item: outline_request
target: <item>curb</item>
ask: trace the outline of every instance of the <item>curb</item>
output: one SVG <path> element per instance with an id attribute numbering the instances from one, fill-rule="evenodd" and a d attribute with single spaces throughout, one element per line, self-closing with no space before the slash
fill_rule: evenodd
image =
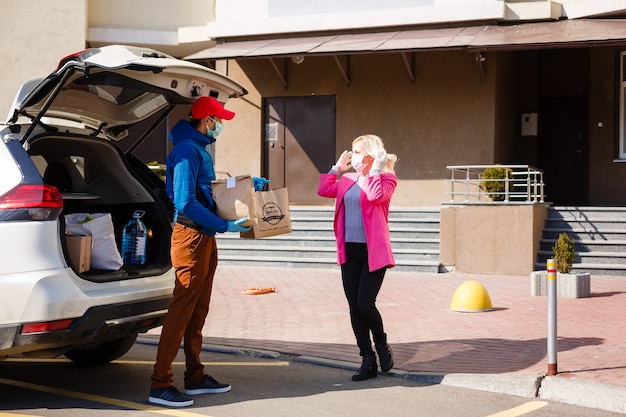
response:
<path id="1" fill-rule="evenodd" d="M 433 373 L 421 373 L 398 370 L 392 370 L 384 375 L 415 380 L 427 384 L 437 384 L 484 391 L 533 399 L 544 400 L 611 412 L 626 414 L 626 388 L 589 381 L 578 380 L 565 377 L 522 374 L 482 374 L 460 373 L 441 374 Z M 355 371 L 359 369 L 359 364 L 348 362 L 308 356 L 297 356 L 294 361 Z"/>
<path id="2" fill-rule="evenodd" d="M 539 398 L 546 400 L 566 403 L 568 404 L 607 411 L 626 414 L 626 387 L 603 384 L 593 381 L 586 381 L 564 377 L 554 376 L 544 378 L 539 391 Z"/>
<path id="3" fill-rule="evenodd" d="M 239 348 L 227 346 L 219 345 L 203 344 L 202 351 L 228 354 L 243 355 L 254 357 L 276 359 L 280 357 L 280 352 L 257 349 Z M 160 339 L 144 338 L 139 337 L 134 343 L 146 345 L 158 346 Z M 181 348 L 184 346 L 181 342 Z"/>
<path id="4" fill-rule="evenodd" d="M 427 384 L 438 384 L 534 399 L 552 401 L 577 406 L 606 411 L 626 414 L 626 387 L 616 386 L 558 376 L 552 376 L 521 374 L 494 374 L 452 373 L 446 374 L 413 372 L 393 369 L 389 372 L 380 374 L 385 376 L 410 379 Z M 244 355 L 263 358 L 276 359 L 282 356 L 280 352 L 258 349 L 239 348 L 220 345 L 203 344 L 203 351 L 221 353 Z M 304 355 L 296 356 L 293 361 L 310 364 L 324 366 L 353 371 L 358 370 L 360 365 L 357 363 L 311 356 Z M 148 345 L 158 345 L 158 339 L 144 338 L 138 338 L 136 343 Z"/>
<path id="5" fill-rule="evenodd" d="M 381 374 L 387 376 L 410 379 L 427 384 L 438 384 L 462 388 L 466 388 L 529 398 L 536 398 L 543 377 L 539 375 L 526 375 L 522 374 L 516 375 L 504 374 L 506 375 L 480 374 L 456 373 L 451 374 L 425 373 L 412 372 L 392 369 L 390 372 Z M 359 364 L 349 362 L 306 356 L 297 356 L 294 361 L 355 371 L 359 369 Z"/>

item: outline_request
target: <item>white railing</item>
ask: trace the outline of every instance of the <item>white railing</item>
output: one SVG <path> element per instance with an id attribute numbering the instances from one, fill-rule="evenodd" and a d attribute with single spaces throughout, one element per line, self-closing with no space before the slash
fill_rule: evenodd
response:
<path id="1" fill-rule="evenodd" d="M 450 203 L 499 203 L 544 203 L 544 192 L 543 171 L 527 165 L 460 165 L 447 167 L 451 174 L 449 181 L 450 185 Z M 499 179 L 485 178 L 483 174 L 487 168 L 501 168 L 508 171 L 508 177 Z M 489 187 L 489 183 L 498 183 L 500 189 L 496 191 L 488 191 L 495 187 Z"/>

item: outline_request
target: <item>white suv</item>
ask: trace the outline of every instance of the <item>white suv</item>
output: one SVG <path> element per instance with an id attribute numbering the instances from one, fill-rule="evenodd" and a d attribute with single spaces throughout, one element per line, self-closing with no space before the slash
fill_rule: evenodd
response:
<path id="1" fill-rule="evenodd" d="M 223 102 L 247 93 L 243 87 L 222 74 L 200 65 L 174 58 L 150 49 L 115 45 L 83 51 L 62 59 L 57 69 L 47 77 L 25 83 L 16 98 L 6 123 L 0 126 L 0 359 L 17 354 L 39 357 L 65 356 L 80 364 L 100 364 L 119 358 L 132 346 L 138 334 L 162 324 L 170 300 L 175 279 L 169 258 L 172 208 L 159 177 L 131 153 L 166 119 L 177 106 L 189 106 L 198 96 L 209 95 Z M 153 233 L 147 244 L 146 262 L 142 265 L 126 265 L 114 270 L 90 269 L 82 272 L 71 262 L 66 237 L 65 215 L 76 213 L 109 213 L 113 221 L 116 245 L 119 250 L 123 226 L 136 210 L 144 210 L 143 221 Z M 137 141 L 123 152 L 115 142 L 126 136 Z"/>

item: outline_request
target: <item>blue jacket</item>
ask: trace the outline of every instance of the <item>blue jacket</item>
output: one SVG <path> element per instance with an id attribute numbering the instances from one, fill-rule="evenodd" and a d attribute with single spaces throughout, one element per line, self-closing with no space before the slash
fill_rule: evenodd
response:
<path id="1" fill-rule="evenodd" d="M 212 188 L 211 181 L 216 180 L 213 159 L 205 147 L 216 140 L 207 137 L 198 131 L 186 120 L 180 120 L 171 131 L 169 137 L 170 141 L 174 146 L 167 158 L 166 189 L 168 195 L 175 207 L 174 221 L 195 228 L 205 234 L 213 236 L 218 232 L 227 232 L 228 222 L 216 215 L 216 205 L 212 195 Z"/>

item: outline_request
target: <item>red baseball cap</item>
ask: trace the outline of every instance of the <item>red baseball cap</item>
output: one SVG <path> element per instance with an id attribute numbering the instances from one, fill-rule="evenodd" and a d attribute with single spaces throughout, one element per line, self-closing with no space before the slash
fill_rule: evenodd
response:
<path id="1" fill-rule="evenodd" d="M 201 96 L 193 103 L 191 110 L 192 118 L 195 119 L 200 119 L 209 116 L 217 116 L 225 120 L 231 120 L 235 116 L 234 112 L 225 109 L 222 104 L 213 97 Z"/>

